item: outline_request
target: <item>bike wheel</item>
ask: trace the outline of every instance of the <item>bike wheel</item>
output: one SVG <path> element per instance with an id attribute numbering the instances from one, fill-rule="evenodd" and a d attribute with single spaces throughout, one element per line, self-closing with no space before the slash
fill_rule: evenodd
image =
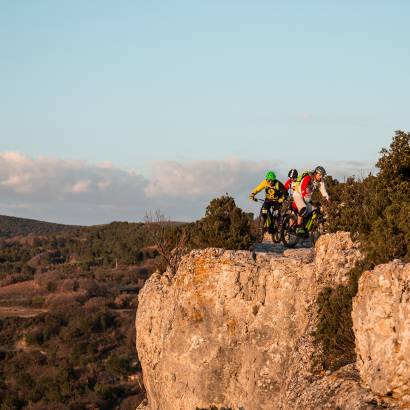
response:
<path id="1" fill-rule="evenodd" d="M 284 216 L 282 224 L 280 233 L 280 237 L 282 242 L 285 246 L 290 248 L 295 247 L 298 242 L 299 238 L 296 233 L 295 228 L 297 224 L 297 216 L 293 212 L 289 212 Z"/>
<path id="2" fill-rule="evenodd" d="M 323 222 L 318 222 L 313 228 L 310 233 L 310 238 L 313 245 L 315 245 L 315 244 L 320 236 L 324 233 L 324 226 Z"/>
<path id="3" fill-rule="evenodd" d="M 264 221 L 262 217 L 260 215 L 257 222 L 257 223 L 256 242 L 261 244 L 264 238 Z"/>
<path id="4" fill-rule="evenodd" d="M 272 230 L 271 235 L 273 244 L 274 243 L 280 243 L 281 241 L 281 225 L 278 218 L 276 218 L 274 223 L 272 225 Z"/>
<path id="5" fill-rule="evenodd" d="M 272 242 L 275 243 L 280 243 L 282 239 L 281 238 L 281 234 L 280 232 L 276 230 L 271 236 L 272 236 Z"/>

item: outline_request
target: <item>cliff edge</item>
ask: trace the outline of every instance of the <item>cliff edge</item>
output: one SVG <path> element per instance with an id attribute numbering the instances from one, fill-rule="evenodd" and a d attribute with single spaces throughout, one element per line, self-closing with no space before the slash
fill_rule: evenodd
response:
<path id="1" fill-rule="evenodd" d="M 144 383 L 147 393 L 147 403 L 139 407 L 148 410 L 186 410 L 217 408 L 252 410 L 275 409 L 377 409 L 380 401 L 379 392 L 373 393 L 371 383 L 361 382 L 359 372 L 353 363 L 333 373 L 325 372 L 319 366 L 320 352 L 313 342 L 313 334 L 317 320 L 316 296 L 326 286 L 334 286 L 347 282 L 347 273 L 361 257 L 360 251 L 346 232 L 321 236 L 314 249 L 286 250 L 283 255 L 211 249 L 193 251 L 184 258 L 175 276 L 153 274 L 140 293 L 136 323 L 137 331 L 137 348 L 143 371 Z"/>

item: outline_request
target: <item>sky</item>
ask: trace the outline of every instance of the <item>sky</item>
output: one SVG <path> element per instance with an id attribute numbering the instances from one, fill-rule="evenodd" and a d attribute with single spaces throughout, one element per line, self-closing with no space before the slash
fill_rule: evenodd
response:
<path id="1" fill-rule="evenodd" d="M 362 176 L 373 170 L 381 148 L 388 146 L 396 129 L 409 130 L 410 60 L 410 2 L 404 1 L 261 1 L 222 0 L 194 1 L 91 1 L 0 0 L 0 213 L 66 223 L 85 224 L 104 223 L 113 220 L 141 220 L 147 211 L 159 209 L 171 219 L 192 220 L 201 216 L 208 201 L 228 191 L 246 211 L 258 211 L 246 198 L 268 169 L 274 169 L 282 179 L 291 167 L 303 169 L 320 164 L 340 180 L 352 174 Z"/>

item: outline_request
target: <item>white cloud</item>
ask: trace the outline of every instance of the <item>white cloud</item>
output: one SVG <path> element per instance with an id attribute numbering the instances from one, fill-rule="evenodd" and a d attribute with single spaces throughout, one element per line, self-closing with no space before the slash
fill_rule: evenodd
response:
<path id="1" fill-rule="evenodd" d="M 34 159 L 17 152 L 0 152 L 0 213 L 11 215 L 66 223 L 85 224 L 105 223 L 114 220 L 142 220 L 146 211 L 159 209 L 167 216 L 175 220 L 193 220 L 202 216 L 206 206 L 212 198 L 228 193 L 234 197 L 239 205 L 248 211 L 257 212 L 258 206 L 247 199 L 249 193 L 263 178 L 267 169 L 273 169 L 283 181 L 290 167 L 279 161 L 249 161 L 236 158 L 214 161 L 164 161 L 153 163 L 150 178 L 139 174 L 121 169 L 110 163 L 93 165 L 82 161 L 65 160 L 42 157 Z M 371 168 L 371 164 L 362 162 L 343 161 L 335 163 L 323 164 L 329 172 L 340 179 L 348 175 L 365 176 Z"/>
<path id="2" fill-rule="evenodd" d="M 109 179 L 105 179 L 100 181 L 97 183 L 98 188 L 102 191 L 106 191 L 110 186 L 111 185 L 111 181 Z"/>
<path id="3" fill-rule="evenodd" d="M 226 193 L 234 193 L 250 191 L 252 186 L 260 182 L 268 169 L 278 169 L 279 161 L 248 161 L 235 158 L 228 158 L 230 159 L 215 161 L 190 161 L 182 163 L 173 161 L 164 161 L 153 163 L 151 179 L 145 190 L 146 195 L 151 198 L 164 196 L 186 198 L 200 198 L 204 197 L 211 198 Z"/>
<path id="4" fill-rule="evenodd" d="M 67 188 L 67 191 L 73 193 L 80 193 L 87 192 L 89 188 L 91 182 L 88 180 L 80 180 Z M 97 185 L 99 186 L 101 184 L 100 181 Z"/>
<path id="5" fill-rule="evenodd" d="M 108 222 L 113 219 L 140 219 L 149 205 L 143 190 L 148 182 L 146 178 L 133 172 L 128 172 L 110 165 L 94 165 L 81 161 L 71 161 L 42 157 L 34 159 L 19 153 L 12 152 L 0 153 L 0 196 L 2 203 L 0 207 L 0 212 L 22 216 L 66 222 L 86 224 Z M 21 203 L 30 204 L 23 216 Z M 106 205 L 102 209 L 99 205 Z"/>
<path id="6" fill-rule="evenodd" d="M 318 165 L 324 166 L 328 174 L 340 181 L 342 181 L 350 176 L 354 176 L 357 178 L 362 178 L 366 177 L 370 173 L 376 174 L 377 170 L 373 162 L 371 161 L 344 161 L 325 161 L 320 163 L 312 162 L 302 164 L 303 166 L 299 167 L 299 171 L 307 170 L 311 169 L 312 170 Z"/>
<path id="7" fill-rule="evenodd" d="M 346 178 L 350 176 L 354 176 L 357 178 L 362 178 L 367 177 L 370 173 L 377 174 L 377 169 L 373 161 L 336 161 L 328 164 L 328 170 L 329 174 L 342 181 Z"/>

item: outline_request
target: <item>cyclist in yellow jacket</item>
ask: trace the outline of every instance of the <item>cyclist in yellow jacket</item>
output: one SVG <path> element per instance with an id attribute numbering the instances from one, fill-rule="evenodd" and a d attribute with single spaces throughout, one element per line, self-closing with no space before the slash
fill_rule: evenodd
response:
<path id="1" fill-rule="evenodd" d="M 261 210 L 261 214 L 265 221 L 269 210 L 271 207 L 273 211 L 281 208 L 283 202 L 288 196 L 288 192 L 282 183 L 276 178 L 276 174 L 272 171 L 268 171 L 266 175 L 264 180 L 251 192 L 249 198 L 255 201 L 258 200 L 254 197 L 263 190 L 265 190 L 265 199 Z"/>

